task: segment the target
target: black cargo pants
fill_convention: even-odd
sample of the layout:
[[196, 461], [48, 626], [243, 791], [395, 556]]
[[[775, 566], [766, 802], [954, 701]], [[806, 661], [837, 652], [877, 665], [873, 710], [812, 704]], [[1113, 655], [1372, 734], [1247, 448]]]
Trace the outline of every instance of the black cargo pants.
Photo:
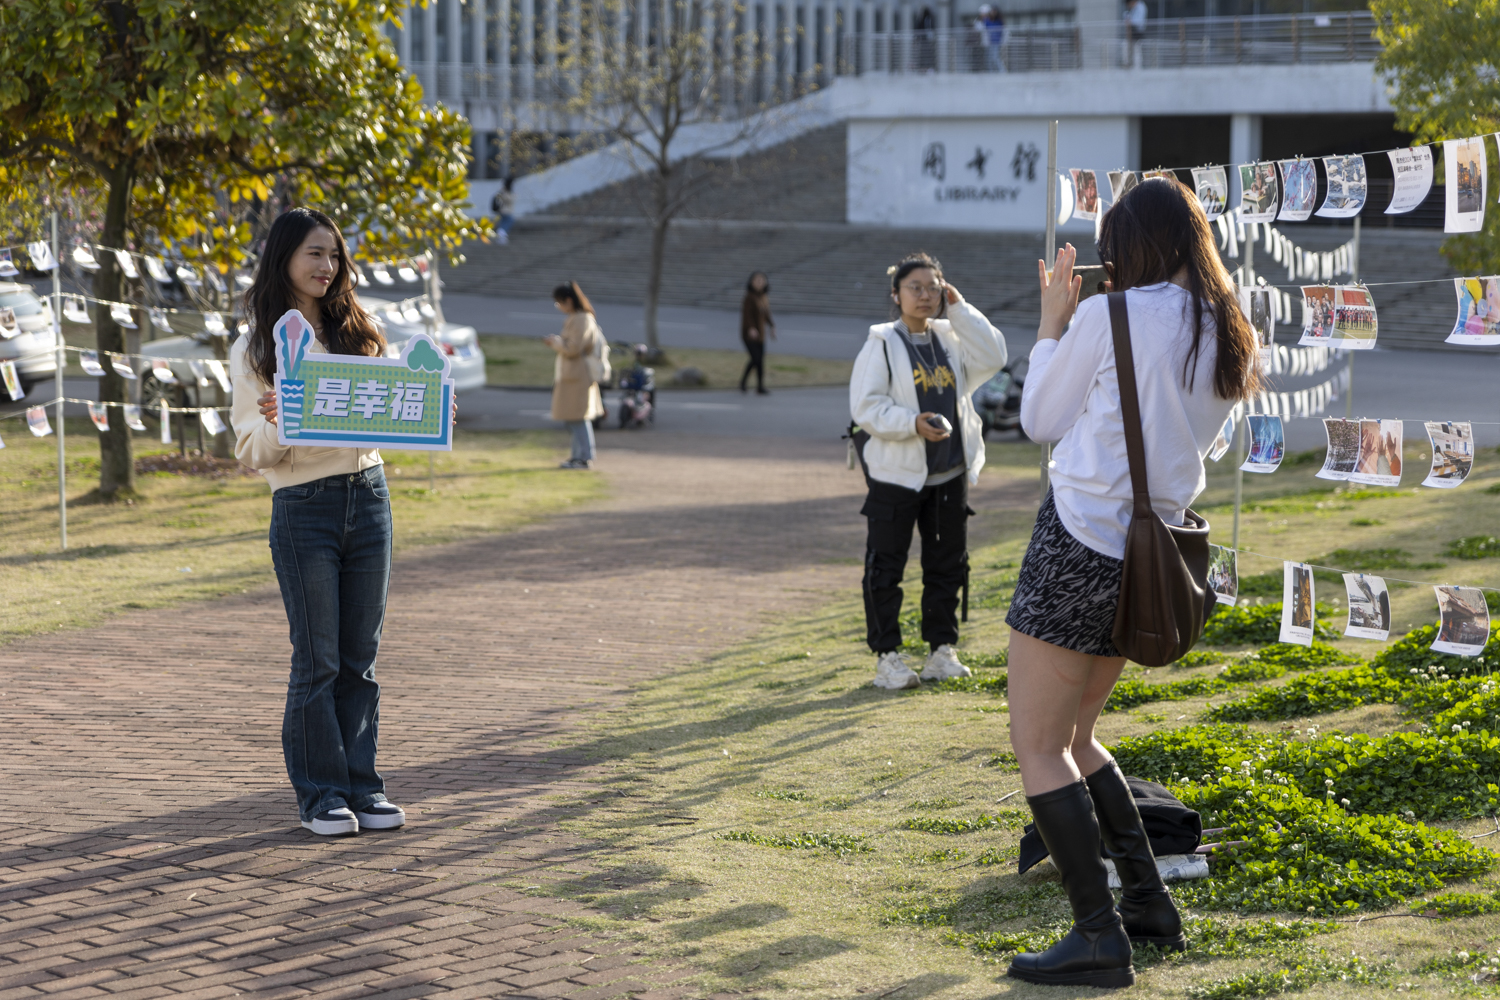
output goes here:
[[903, 597], [902, 581], [915, 525], [922, 542], [922, 637], [932, 649], [957, 642], [959, 595], [967, 574], [967, 518], [973, 513], [966, 504], [967, 476], [966, 472], [948, 482], [916, 491], [866, 478], [870, 490], [861, 512], [867, 518], [868, 531], [863, 586], [869, 647], [878, 654], [897, 649], [902, 644], [899, 621]]

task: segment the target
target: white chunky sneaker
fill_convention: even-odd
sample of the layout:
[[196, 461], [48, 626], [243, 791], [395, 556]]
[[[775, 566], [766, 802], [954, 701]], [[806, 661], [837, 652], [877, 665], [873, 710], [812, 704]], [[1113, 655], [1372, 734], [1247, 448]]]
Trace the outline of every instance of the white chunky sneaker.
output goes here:
[[924, 668], [920, 675], [920, 680], [940, 680], [972, 676], [971, 671], [959, 661], [955, 650], [951, 645], [943, 644], [929, 654], [925, 662]]
[[318, 814], [311, 819], [301, 821], [301, 826], [320, 836], [345, 836], [357, 834], [359, 830], [359, 823], [354, 814], [347, 807], [338, 807]]
[[404, 810], [389, 801], [382, 800], [371, 804], [366, 808], [353, 812], [361, 829], [394, 829], [403, 826], [405, 822]]
[[896, 650], [882, 654], [879, 658], [874, 683], [876, 687], [892, 690], [899, 690], [920, 687], [920, 678], [910, 667], [904, 655]]

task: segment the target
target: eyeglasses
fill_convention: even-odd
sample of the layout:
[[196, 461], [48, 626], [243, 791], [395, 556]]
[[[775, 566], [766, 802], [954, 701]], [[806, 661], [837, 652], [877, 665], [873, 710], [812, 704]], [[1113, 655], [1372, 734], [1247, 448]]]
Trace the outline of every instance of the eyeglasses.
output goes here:
[[929, 296], [935, 297], [941, 295], [944, 290], [944, 286], [938, 284], [924, 285], [912, 283], [908, 283], [903, 286], [906, 291], [918, 298]]

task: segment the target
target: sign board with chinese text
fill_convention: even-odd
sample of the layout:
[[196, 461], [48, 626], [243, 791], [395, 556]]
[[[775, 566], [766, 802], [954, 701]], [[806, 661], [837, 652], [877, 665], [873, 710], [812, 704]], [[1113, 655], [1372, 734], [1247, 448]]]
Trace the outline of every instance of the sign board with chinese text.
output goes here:
[[283, 444], [334, 447], [381, 448], [400, 450], [451, 450], [454, 383], [450, 376], [451, 361], [434, 341], [425, 334], [413, 335], [397, 358], [307, 353], [314, 337], [310, 326], [300, 312], [291, 309], [274, 324], [273, 333], [277, 359], [278, 441]]

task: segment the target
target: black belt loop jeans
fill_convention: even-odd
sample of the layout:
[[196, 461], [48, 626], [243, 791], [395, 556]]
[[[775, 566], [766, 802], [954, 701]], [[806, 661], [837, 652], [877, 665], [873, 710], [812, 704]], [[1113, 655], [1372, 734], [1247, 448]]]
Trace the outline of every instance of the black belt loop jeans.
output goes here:
[[903, 597], [902, 581], [915, 525], [922, 541], [922, 637], [932, 649], [957, 642], [959, 594], [964, 582], [967, 545], [967, 472], [945, 483], [915, 491], [892, 484], [867, 479], [869, 492], [861, 513], [866, 516], [868, 529], [863, 586], [869, 647], [879, 655], [899, 648], [902, 642], [899, 621]]

